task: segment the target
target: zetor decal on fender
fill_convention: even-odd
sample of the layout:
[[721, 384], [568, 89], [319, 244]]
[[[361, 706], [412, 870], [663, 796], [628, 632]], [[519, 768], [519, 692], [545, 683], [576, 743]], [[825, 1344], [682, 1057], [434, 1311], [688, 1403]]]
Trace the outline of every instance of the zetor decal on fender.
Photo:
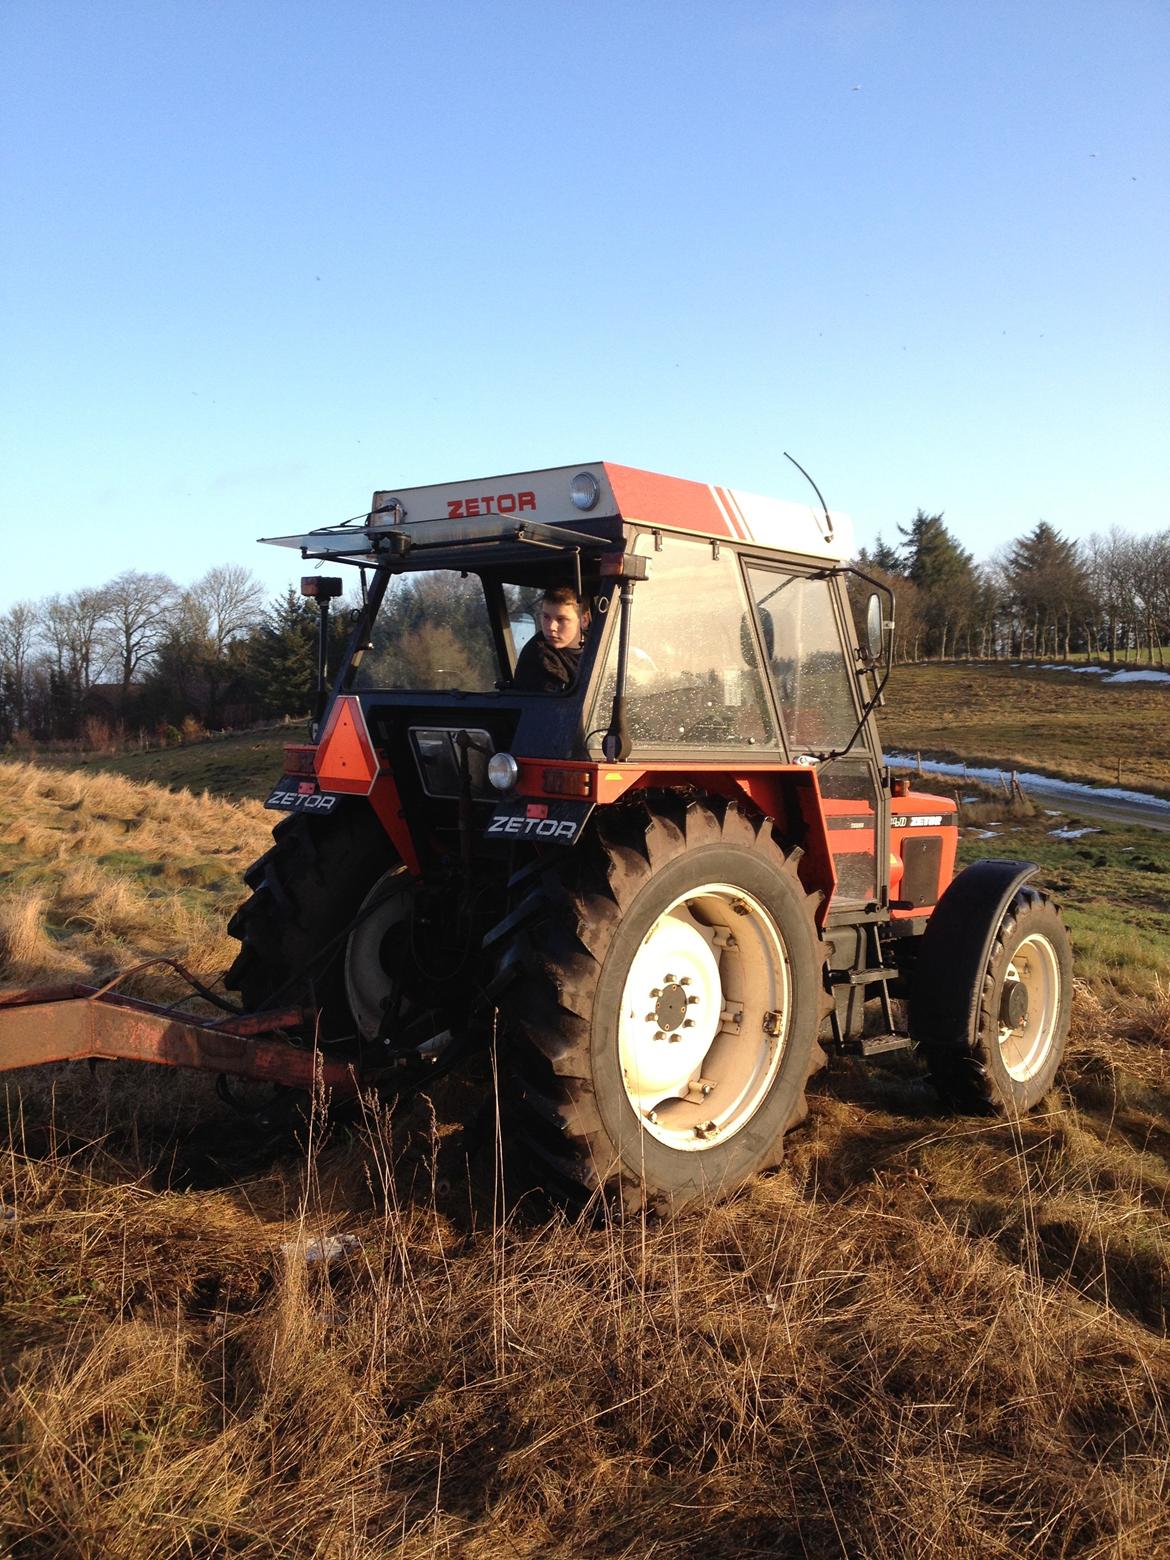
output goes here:
[[581, 826], [576, 820], [527, 817], [521, 814], [497, 815], [491, 819], [486, 832], [490, 836], [505, 836], [542, 839], [547, 840], [555, 839], [565, 842], [574, 840]]
[[287, 777], [274, 787], [264, 803], [265, 809], [325, 814], [332, 812], [341, 799], [337, 795], [322, 794], [312, 785]]
[[497, 839], [522, 840], [545, 843], [570, 844], [576, 840], [593, 810], [593, 804], [565, 799], [539, 801], [515, 800], [498, 805], [485, 830], [487, 837]]
[[449, 500], [447, 518], [451, 519], [470, 518], [499, 514], [504, 515], [535, 511], [537, 507], [535, 493], [530, 490], [516, 493], [503, 493], [475, 498]]

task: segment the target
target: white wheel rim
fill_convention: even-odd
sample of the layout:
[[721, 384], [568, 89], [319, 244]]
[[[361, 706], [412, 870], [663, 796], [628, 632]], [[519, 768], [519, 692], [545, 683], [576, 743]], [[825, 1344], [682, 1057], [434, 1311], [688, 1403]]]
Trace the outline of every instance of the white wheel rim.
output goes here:
[[358, 1030], [367, 1039], [375, 1038], [387, 1019], [383, 1007], [395, 988], [394, 974], [384, 965], [383, 946], [388, 936], [406, 920], [410, 912], [410, 902], [405, 892], [395, 892], [395, 879], [401, 875], [401, 869], [395, 868], [380, 878], [367, 895], [360, 910], [358, 923], [347, 942], [344, 969], [347, 999]]
[[719, 1146], [748, 1122], [767, 1096], [782, 1062], [792, 1020], [792, 972], [784, 941], [772, 916], [753, 896], [728, 883], [709, 883], [681, 895], [654, 920], [631, 963], [623, 986], [618, 1031], [619, 1058], [626, 1095], [647, 1133], [673, 1149], [697, 1153]]
[[1055, 948], [1048, 938], [1037, 933], [1023, 940], [1012, 953], [1004, 981], [1016, 981], [1026, 989], [1028, 1001], [1027, 1017], [1014, 1027], [1000, 1015], [998, 1040], [1001, 1058], [1010, 1077], [1019, 1084], [1029, 1081], [1042, 1067], [1050, 1052], [1060, 1009], [1061, 985], [1060, 965]]

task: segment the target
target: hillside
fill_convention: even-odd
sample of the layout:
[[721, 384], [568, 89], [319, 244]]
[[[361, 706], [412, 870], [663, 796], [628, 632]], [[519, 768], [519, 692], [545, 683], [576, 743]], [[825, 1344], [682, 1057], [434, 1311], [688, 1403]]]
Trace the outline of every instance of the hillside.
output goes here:
[[[0, 1302], [6, 1396], [0, 1408], [0, 1547], [18, 1559], [155, 1560], [162, 1556], [661, 1556], [1070, 1557], [1152, 1555], [1169, 1550], [1170, 1362], [1170, 996], [1159, 973], [1166, 923], [1152, 921], [1122, 950], [1126, 916], [1103, 917], [1093, 895], [1155, 915], [1170, 902], [1170, 865], [1119, 832], [1059, 839], [1054, 820], [1025, 812], [998, 820], [971, 804], [963, 851], [1044, 850], [1079, 940], [1075, 1032], [1059, 1089], [1020, 1127], [942, 1115], [908, 1058], [867, 1073], [838, 1062], [818, 1079], [808, 1123], [791, 1136], [787, 1164], [726, 1207], [661, 1223], [574, 1227], [526, 1205], [506, 1210], [494, 1188], [504, 1146], [475, 1117], [491, 1075], [315, 1141], [300, 1159], [253, 1164], [210, 1080], [125, 1065], [57, 1068], [7, 1077]], [[221, 924], [238, 897], [238, 868], [267, 841], [261, 809], [126, 782], [0, 765], [0, 982], [107, 971], [166, 949], [208, 975], [231, 955]], [[197, 1193], [169, 1187], [178, 1129], [227, 1141], [220, 1185]], [[342, 1233], [355, 1239], [334, 1265], [305, 1260], [305, 1242]], [[173, 996], [174, 975], [161, 968], [137, 976], [138, 991]]]
[[921, 664], [895, 667], [878, 724], [886, 748], [1025, 770], [1039, 770], [1059, 777], [1170, 794], [1170, 683], [1132, 682], [1113, 684], [1092, 673], [1011, 666], [992, 663]]

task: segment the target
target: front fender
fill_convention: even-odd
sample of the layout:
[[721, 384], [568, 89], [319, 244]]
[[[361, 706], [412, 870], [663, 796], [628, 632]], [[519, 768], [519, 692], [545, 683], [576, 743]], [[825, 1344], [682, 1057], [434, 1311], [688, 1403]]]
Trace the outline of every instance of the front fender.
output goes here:
[[971, 864], [954, 878], [931, 915], [917, 949], [911, 982], [909, 1022], [911, 1037], [919, 1044], [926, 1035], [935, 1043], [969, 1044], [976, 1023], [983, 976], [991, 956], [996, 932], [1019, 887], [1039, 871], [1036, 863], [988, 859]]

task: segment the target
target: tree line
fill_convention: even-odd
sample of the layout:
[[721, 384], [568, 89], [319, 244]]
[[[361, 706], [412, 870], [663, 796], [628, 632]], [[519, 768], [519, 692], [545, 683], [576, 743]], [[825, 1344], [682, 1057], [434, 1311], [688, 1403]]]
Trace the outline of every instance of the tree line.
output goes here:
[[858, 554], [857, 567], [891, 585], [896, 595], [895, 660], [902, 661], [955, 658], [1061, 660], [1077, 654], [1112, 663], [1136, 658], [1164, 666], [1170, 641], [1170, 529], [1145, 535], [1129, 535], [1116, 527], [1077, 543], [1045, 521], [980, 563], [950, 534], [942, 513], [928, 514], [920, 508], [908, 525], [897, 527], [901, 541], [893, 546], [880, 540]]
[[185, 722], [216, 729], [271, 717], [306, 713], [316, 669], [317, 614], [292, 588], [268, 601], [257, 578], [240, 565], [219, 565], [185, 588], [164, 574], [129, 570], [100, 586], [15, 604], [0, 616], [0, 743], [26, 737], [39, 741], [76, 741], [93, 729], [174, 732]]

